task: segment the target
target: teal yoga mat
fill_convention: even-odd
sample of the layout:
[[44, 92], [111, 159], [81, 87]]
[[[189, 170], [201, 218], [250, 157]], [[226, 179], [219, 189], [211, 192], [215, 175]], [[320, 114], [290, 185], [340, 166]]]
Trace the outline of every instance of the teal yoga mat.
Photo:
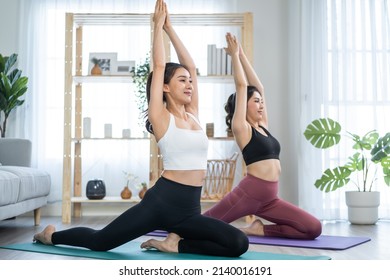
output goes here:
[[219, 257], [194, 254], [187, 254], [165, 253], [155, 250], [146, 250], [140, 249], [140, 242], [130, 242], [107, 252], [99, 252], [86, 249], [66, 246], [58, 246], [45, 245], [38, 243], [23, 243], [6, 245], [0, 246], [1, 249], [18, 250], [39, 253], [61, 255], [96, 259], [117, 260], [330, 260], [330, 257], [320, 255], [312, 256], [281, 254], [264, 252], [257, 252], [249, 251], [238, 258]]

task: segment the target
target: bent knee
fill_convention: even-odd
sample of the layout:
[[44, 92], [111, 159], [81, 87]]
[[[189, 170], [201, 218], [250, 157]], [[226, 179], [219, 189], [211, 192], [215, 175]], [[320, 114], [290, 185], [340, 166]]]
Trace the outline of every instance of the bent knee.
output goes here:
[[249, 246], [249, 241], [247, 236], [242, 232], [237, 236], [234, 248], [232, 248], [232, 253], [231, 257], [238, 257], [245, 253], [248, 250]]
[[317, 220], [317, 221], [312, 223], [310, 227], [308, 228], [307, 233], [307, 238], [310, 239], [314, 239], [321, 235], [322, 231], [322, 226], [321, 222]]

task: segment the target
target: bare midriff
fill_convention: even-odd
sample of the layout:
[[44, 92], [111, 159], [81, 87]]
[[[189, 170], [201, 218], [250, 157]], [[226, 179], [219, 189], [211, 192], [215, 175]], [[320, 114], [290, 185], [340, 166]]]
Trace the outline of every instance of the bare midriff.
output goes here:
[[271, 181], [278, 181], [280, 176], [281, 170], [281, 168], [280, 161], [276, 159], [267, 159], [269, 160], [264, 160], [256, 162], [253, 163], [247, 166], [247, 173], [255, 177], [260, 178], [264, 180]]
[[201, 187], [202, 186], [204, 182], [203, 181], [206, 175], [206, 170], [167, 170], [163, 171], [162, 176], [170, 180], [183, 184], [197, 187]]

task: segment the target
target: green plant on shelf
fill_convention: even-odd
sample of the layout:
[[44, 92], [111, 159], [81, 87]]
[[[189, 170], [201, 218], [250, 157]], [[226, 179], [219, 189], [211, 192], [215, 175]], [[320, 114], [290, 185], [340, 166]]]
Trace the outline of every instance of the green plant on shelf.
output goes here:
[[139, 111], [139, 123], [140, 127], [143, 127], [144, 123], [143, 121], [144, 117], [147, 107], [146, 86], [148, 77], [150, 72], [150, 56], [151, 55], [147, 54], [145, 59], [139, 64], [131, 69], [131, 73], [137, 90], [136, 94], [137, 102], [137, 107]]

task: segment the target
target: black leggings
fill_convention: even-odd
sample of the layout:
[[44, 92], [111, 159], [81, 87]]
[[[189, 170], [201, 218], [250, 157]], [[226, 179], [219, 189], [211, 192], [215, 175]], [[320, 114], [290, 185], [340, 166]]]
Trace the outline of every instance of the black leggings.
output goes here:
[[83, 247], [98, 251], [107, 251], [148, 233], [154, 230], [164, 230], [175, 233], [182, 237], [179, 243], [178, 249], [179, 253], [190, 253], [220, 256], [237, 257], [246, 252], [249, 245], [248, 239], [245, 234], [236, 228], [222, 221], [201, 215], [200, 197], [201, 193], [201, 187], [195, 187], [174, 182], [165, 178], [161, 177], [152, 188], [148, 190], [140, 203], [130, 208], [101, 230], [96, 230], [84, 227], [78, 227], [56, 232], [52, 236], [52, 243]]

